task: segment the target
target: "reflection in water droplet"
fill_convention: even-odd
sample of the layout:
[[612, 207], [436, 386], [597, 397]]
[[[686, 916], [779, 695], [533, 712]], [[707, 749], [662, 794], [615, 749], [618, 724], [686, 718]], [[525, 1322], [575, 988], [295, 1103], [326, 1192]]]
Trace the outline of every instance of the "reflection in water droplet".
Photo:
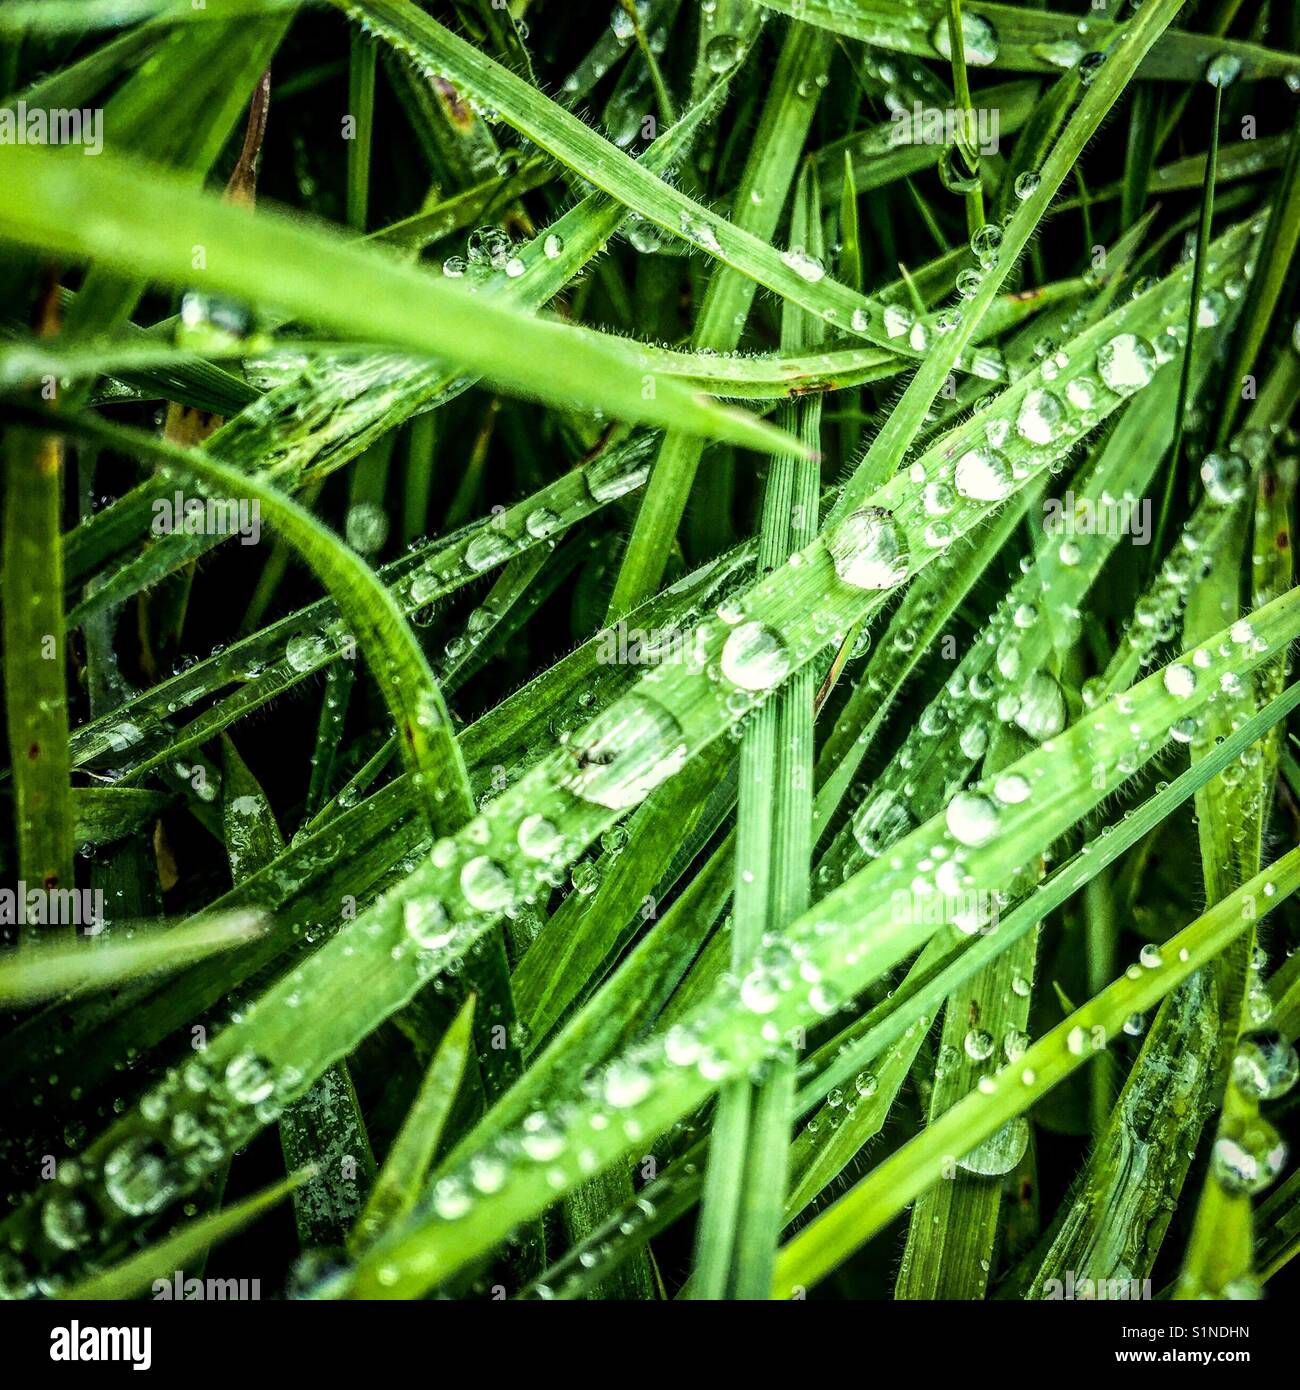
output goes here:
[[670, 711], [654, 698], [634, 691], [600, 714], [567, 745], [567, 752], [573, 764], [561, 779], [565, 788], [585, 800], [612, 809], [622, 809], [639, 804], [652, 789], [679, 771], [686, 761], [687, 751], [681, 726]]
[[867, 590], [882, 590], [894, 587], [906, 577], [908, 571], [909, 549], [905, 533], [893, 514], [883, 508], [869, 507], [853, 513], [840, 525], [826, 543], [837, 574], [841, 580], [854, 587]]
[[720, 665], [725, 678], [742, 689], [756, 691], [769, 690], [780, 682], [789, 671], [790, 660], [788, 651], [780, 635], [766, 625], [758, 622], [748, 622], [735, 627], [728, 635], [722, 651]]

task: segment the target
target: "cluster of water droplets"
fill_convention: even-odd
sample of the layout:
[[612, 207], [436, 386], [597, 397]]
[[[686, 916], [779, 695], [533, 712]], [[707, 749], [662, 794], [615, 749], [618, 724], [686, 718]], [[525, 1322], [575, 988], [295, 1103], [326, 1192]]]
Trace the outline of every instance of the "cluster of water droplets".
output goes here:
[[508, 232], [497, 226], [484, 226], [474, 230], [467, 239], [465, 255], [450, 255], [442, 262], [442, 272], [445, 277], [455, 280], [465, 279], [472, 289], [499, 274], [512, 279], [522, 276], [527, 268], [525, 260], [518, 252]]

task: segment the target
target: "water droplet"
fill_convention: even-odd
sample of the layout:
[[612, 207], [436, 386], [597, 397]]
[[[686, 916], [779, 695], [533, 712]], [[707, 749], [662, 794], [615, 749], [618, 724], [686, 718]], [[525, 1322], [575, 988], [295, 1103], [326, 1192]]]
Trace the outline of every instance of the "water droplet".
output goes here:
[[470, 906], [476, 910], [488, 912], [501, 910], [511, 901], [512, 893], [509, 877], [497, 863], [484, 854], [471, 859], [463, 866], [459, 878], [461, 890]]
[[1048, 671], [1038, 670], [1023, 683], [1013, 721], [1027, 736], [1040, 743], [1059, 734], [1065, 726], [1066, 710], [1064, 695], [1058, 682]]
[[445, 905], [437, 898], [412, 898], [403, 903], [403, 925], [408, 936], [422, 948], [428, 950], [437, 950], [449, 944], [455, 935]]
[[913, 326], [915, 322], [914, 315], [904, 307], [896, 304], [891, 304], [886, 306], [883, 312], [883, 322], [886, 334], [891, 339], [905, 335]]
[[754, 691], [768, 690], [781, 682], [789, 671], [790, 659], [784, 641], [773, 629], [759, 622], [748, 622], [735, 627], [728, 635], [721, 654], [720, 667], [725, 678], [742, 689]]
[[1134, 394], [1150, 383], [1156, 371], [1157, 363], [1154, 350], [1145, 339], [1130, 333], [1122, 333], [1111, 339], [1099, 349], [1097, 356], [1098, 373], [1107, 387], [1118, 394], [1126, 397]]
[[1017, 175], [1012, 188], [1017, 199], [1025, 201], [1032, 197], [1039, 187], [1041, 182], [1039, 174], [1034, 171], [1025, 171]]
[[1195, 692], [1197, 682], [1195, 673], [1191, 667], [1181, 663], [1174, 663], [1165, 669], [1163, 680], [1164, 687], [1168, 693], [1180, 698], [1186, 698]]
[[837, 574], [842, 581], [854, 587], [867, 590], [882, 590], [894, 587], [906, 577], [908, 571], [909, 549], [905, 533], [892, 513], [882, 508], [868, 507], [853, 513], [841, 524], [826, 543]]
[[1207, 494], [1211, 501], [1220, 506], [1230, 506], [1241, 500], [1245, 494], [1248, 471], [1245, 461], [1237, 454], [1210, 453], [1203, 461], [1201, 467], [1201, 478]]
[[1216, 87], [1226, 87], [1236, 80], [1242, 69], [1241, 59], [1235, 54], [1227, 52], [1221, 52], [1211, 59], [1207, 67], [1205, 76], [1208, 83]]
[[359, 502], [348, 509], [345, 525], [345, 532], [348, 543], [361, 554], [369, 554], [380, 550], [387, 538], [389, 527], [389, 518], [382, 508], [374, 502]]
[[84, 1243], [89, 1233], [86, 1209], [82, 1202], [68, 1194], [55, 1193], [46, 1200], [41, 1211], [42, 1229], [47, 1239], [59, 1249], [67, 1251], [75, 1250]]
[[1085, 53], [1085, 49], [1077, 40], [1067, 38], [1049, 42], [1034, 43], [1032, 51], [1035, 55], [1056, 67], [1067, 70], [1078, 66]]
[[481, 573], [505, 562], [514, 552], [515, 546], [511, 537], [492, 526], [487, 526], [472, 537], [465, 549], [465, 564], [476, 573]]
[[1030, 785], [1027, 779], [1018, 773], [1004, 773], [998, 777], [994, 785], [994, 793], [998, 800], [1008, 805], [1019, 804], [1027, 800], [1031, 793]]
[[323, 636], [308, 634], [299, 634], [288, 641], [286, 648], [286, 659], [291, 668], [301, 673], [309, 671], [322, 664], [328, 654], [329, 648]]
[[536, 539], [544, 539], [559, 529], [562, 524], [561, 519], [556, 513], [545, 507], [540, 507], [530, 511], [525, 520], [525, 528], [529, 535]]
[[108, 1195], [123, 1212], [135, 1216], [155, 1213], [167, 1205], [176, 1189], [164, 1155], [154, 1141], [144, 1136], [136, 1135], [125, 1140], [113, 1150], [105, 1160], [103, 1172], [104, 1187]]
[[1013, 479], [1011, 467], [1004, 455], [990, 448], [979, 447], [965, 453], [956, 462], [954, 479], [957, 492], [962, 496], [971, 500], [995, 502], [1005, 499], [1013, 489]]
[[1273, 1126], [1261, 1117], [1245, 1116], [1226, 1122], [1213, 1147], [1211, 1162], [1212, 1171], [1224, 1188], [1233, 1193], [1254, 1194], [1266, 1189], [1281, 1172], [1286, 1159], [1287, 1146]]
[[1300, 1078], [1300, 1062], [1295, 1047], [1280, 1033], [1274, 1030], [1250, 1032], [1241, 1038], [1232, 1065], [1232, 1077], [1238, 1088], [1246, 1095], [1261, 1101], [1274, 1100], [1288, 1093]]
[[227, 1065], [224, 1072], [224, 1082], [232, 1097], [242, 1104], [255, 1105], [269, 1098], [274, 1090], [274, 1081], [268, 1064], [251, 1051], [243, 1051], [236, 1055]]
[[997, 832], [999, 823], [999, 814], [994, 802], [981, 794], [963, 791], [958, 793], [949, 804], [945, 813], [945, 820], [949, 833], [960, 843], [969, 847], [978, 847], [992, 839]]
[[1028, 1146], [1029, 1132], [1028, 1124], [1023, 1116], [1016, 1116], [967, 1154], [958, 1159], [958, 1165], [966, 1171], [982, 1176], [1002, 1176], [1012, 1171], [1020, 1162]]
[[1065, 408], [1057, 396], [1043, 388], [1036, 388], [1029, 391], [1023, 399], [1016, 421], [1016, 432], [1028, 442], [1040, 445], [1050, 444], [1056, 437], [1065, 415]]
[[517, 833], [517, 840], [521, 850], [526, 856], [536, 859], [548, 859], [557, 854], [563, 842], [562, 835], [556, 826], [544, 816], [535, 813], [527, 816], [521, 821]]
[[553, 233], [546, 236], [543, 248], [545, 257], [550, 260], [555, 260], [560, 256], [564, 248], [564, 240], [560, 235]]
[[717, 74], [722, 74], [734, 68], [744, 53], [743, 43], [738, 36], [728, 33], [718, 35], [711, 39], [705, 48], [705, 60], [710, 70]]
[[652, 789], [679, 771], [686, 761], [687, 751], [682, 730], [675, 716], [658, 701], [635, 690], [601, 713], [566, 746], [573, 765], [561, 779], [564, 786], [582, 799], [612, 809], [622, 809], [639, 804]]
[[1003, 237], [1001, 229], [993, 224], [985, 224], [972, 235], [970, 242], [971, 250], [978, 264], [987, 271], [993, 269], [997, 264]]
[[[993, 25], [985, 17], [969, 12], [963, 12], [961, 16], [962, 46], [966, 63], [971, 66], [989, 66], [997, 60], [999, 49], [998, 35]], [[931, 40], [937, 52], [951, 62], [952, 49], [947, 16], [939, 20], [932, 32]]]
[[795, 246], [782, 253], [781, 258], [784, 264], [810, 283], [816, 283], [825, 276], [825, 267], [817, 257], [808, 252], [801, 246]]

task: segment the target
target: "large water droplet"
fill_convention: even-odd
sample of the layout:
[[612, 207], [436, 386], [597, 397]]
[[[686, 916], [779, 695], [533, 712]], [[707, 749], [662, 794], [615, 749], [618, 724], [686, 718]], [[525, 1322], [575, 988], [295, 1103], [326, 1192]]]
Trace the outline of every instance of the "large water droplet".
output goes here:
[[1013, 721], [1026, 735], [1040, 743], [1060, 733], [1065, 726], [1066, 710], [1064, 696], [1057, 681], [1049, 672], [1039, 670], [1023, 683], [1020, 690], [1020, 699]]
[[982, 1176], [1001, 1176], [1012, 1171], [1022, 1159], [1027, 1148], [1029, 1135], [1028, 1124], [1023, 1116], [1017, 1116], [1010, 1121], [970, 1152], [957, 1160], [959, 1166], [969, 1172]]
[[1050, 391], [1043, 388], [1036, 388], [1029, 391], [1022, 402], [1017, 418], [1016, 427], [1018, 434], [1030, 443], [1041, 445], [1049, 444], [1056, 438], [1065, 415], [1065, 408], [1059, 398]]
[[1232, 1077], [1238, 1088], [1245, 1094], [1258, 1100], [1274, 1100], [1288, 1093], [1300, 1078], [1300, 1062], [1295, 1047], [1280, 1033], [1274, 1030], [1248, 1033], [1241, 1038], [1232, 1066]]
[[909, 549], [905, 532], [891, 512], [877, 507], [868, 507], [853, 513], [841, 524], [826, 543], [837, 574], [841, 580], [854, 587], [867, 590], [882, 590], [894, 587], [907, 576]]
[[1274, 1181], [1285, 1164], [1287, 1149], [1285, 1142], [1271, 1124], [1258, 1116], [1244, 1116], [1227, 1122], [1214, 1144], [1211, 1161], [1212, 1172], [1224, 1188], [1233, 1193], [1253, 1194], [1262, 1191]]
[[1004, 455], [990, 448], [981, 447], [966, 452], [957, 460], [954, 479], [956, 490], [965, 498], [980, 501], [1000, 501], [1009, 495], [1013, 486], [1012, 468]]
[[977, 793], [963, 791], [958, 793], [949, 804], [945, 813], [945, 820], [949, 833], [960, 843], [969, 847], [978, 847], [992, 839], [998, 830], [999, 814], [995, 805], [989, 798]]
[[562, 785], [584, 800], [613, 809], [622, 809], [639, 804], [652, 789], [679, 771], [686, 761], [687, 751], [682, 729], [675, 716], [654, 698], [634, 690], [595, 718], [566, 748], [573, 764], [562, 777]]
[[789, 671], [790, 661], [788, 650], [779, 634], [766, 625], [758, 622], [748, 622], [733, 628], [727, 638], [722, 651], [720, 665], [724, 677], [744, 690], [761, 691], [770, 689], [779, 683]]
[[1131, 333], [1122, 333], [1111, 339], [1099, 349], [1097, 356], [1098, 372], [1106, 386], [1121, 396], [1130, 396], [1148, 385], [1155, 374], [1157, 363], [1155, 352], [1149, 343], [1143, 338]]
[[[999, 42], [996, 29], [986, 18], [968, 11], [961, 15], [962, 45], [966, 63], [971, 66], [989, 66], [997, 60], [999, 49]], [[950, 61], [952, 57], [952, 47], [947, 16], [939, 20], [932, 32], [931, 39], [937, 52], [944, 58]]]
[[488, 912], [501, 910], [510, 902], [512, 894], [510, 881], [504, 870], [488, 856], [480, 855], [469, 860], [463, 867], [460, 874], [460, 887], [468, 903], [476, 910]]

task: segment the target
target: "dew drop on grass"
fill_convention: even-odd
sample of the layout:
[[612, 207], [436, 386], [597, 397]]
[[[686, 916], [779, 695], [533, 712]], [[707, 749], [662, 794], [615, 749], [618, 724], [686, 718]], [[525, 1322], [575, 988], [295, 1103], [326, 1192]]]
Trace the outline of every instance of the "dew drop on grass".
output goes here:
[[905, 533], [892, 513], [882, 508], [868, 507], [853, 513], [845, 519], [828, 540], [827, 545], [836, 573], [842, 581], [856, 588], [867, 590], [883, 590], [895, 587], [907, 576], [910, 551]]
[[286, 648], [286, 659], [291, 668], [301, 673], [310, 671], [316, 667], [326, 658], [329, 648], [324, 638], [318, 635], [308, 634], [299, 634], [288, 641]]
[[992, 270], [997, 264], [1003, 237], [1001, 229], [993, 224], [985, 224], [972, 235], [970, 243], [971, 250], [978, 264], [985, 270]]
[[472, 572], [480, 573], [506, 562], [514, 552], [515, 547], [511, 537], [489, 525], [472, 537], [465, 549], [465, 563]]
[[1206, 69], [1206, 81], [1213, 87], [1226, 87], [1236, 80], [1242, 69], [1241, 59], [1234, 53], [1222, 52], [1212, 58]]
[[525, 520], [525, 529], [532, 538], [540, 540], [544, 539], [559, 529], [562, 524], [561, 519], [555, 512], [545, 507], [539, 507], [529, 512]]
[[517, 841], [522, 852], [531, 859], [547, 860], [558, 854], [563, 842], [561, 833], [554, 823], [541, 814], [533, 813], [523, 818], [517, 830]]
[[728, 635], [721, 654], [720, 665], [723, 676], [733, 684], [745, 690], [758, 691], [769, 690], [783, 680], [790, 668], [789, 653], [783, 640], [773, 629], [759, 622], [748, 622], [733, 628]]
[[528, 1157], [537, 1162], [552, 1162], [565, 1151], [566, 1143], [564, 1134], [551, 1118], [542, 1112], [534, 1112], [524, 1120], [521, 1146]]
[[[988, 66], [996, 62], [999, 52], [999, 39], [995, 28], [985, 17], [969, 12], [963, 12], [961, 17], [962, 45], [966, 63], [973, 67]], [[945, 14], [936, 24], [931, 35], [931, 40], [937, 52], [944, 58], [950, 61], [952, 57], [952, 48], [948, 20]]]
[[1028, 170], [1019, 174], [1014, 181], [1013, 190], [1018, 200], [1025, 201], [1032, 197], [1040, 185], [1041, 179], [1037, 172]]
[[1180, 698], [1185, 698], [1193, 694], [1196, 688], [1197, 680], [1194, 670], [1189, 666], [1180, 662], [1172, 664], [1165, 669], [1163, 680], [1164, 687], [1168, 693]]
[[1066, 398], [1073, 407], [1083, 412], [1093, 410], [1097, 404], [1099, 384], [1090, 376], [1080, 376], [1070, 380], [1066, 386]]
[[1028, 442], [1039, 445], [1045, 445], [1055, 441], [1065, 415], [1065, 408], [1058, 397], [1045, 388], [1036, 388], [1029, 391], [1024, 398], [1017, 416], [1016, 425], [1017, 433]]
[[631, 467], [627, 458], [615, 455], [595, 460], [585, 469], [584, 478], [588, 491], [595, 502], [603, 504], [617, 500], [640, 487], [648, 476], [649, 466], [648, 460]]
[[951, 512], [956, 503], [956, 497], [951, 486], [941, 481], [933, 481], [926, 485], [923, 494], [923, 507], [929, 516], [942, 516]]
[[604, 1075], [602, 1088], [605, 1102], [615, 1109], [626, 1109], [636, 1105], [650, 1093], [652, 1082], [650, 1074], [643, 1068], [622, 1060], [612, 1063]]
[[966, 1054], [972, 1061], [984, 1061], [992, 1056], [995, 1044], [992, 1036], [987, 1030], [979, 1029], [971, 1029], [965, 1035], [963, 1042], [963, 1047]]
[[886, 306], [883, 312], [883, 322], [886, 334], [891, 339], [903, 336], [908, 333], [915, 323], [915, 317], [909, 310], [902, 306], [895, 304], [891, 304]]
[[403, 903], [403, 926], [408, 936], [420, 947], [427, 950], [437, 950], [447, 945], [453, 938], [454, 930], [445, 906], [439, 898], [412, 898]]
[[802, 278], [810, 283], [816, 283], [825, 276], [825, 268], [820, 259], [808, 252], [801, 246], [794, 246], [781, 254], [781, 259], [786, 266], [794, 271]]
[[1201, 464], [1201, 478], [1208, 497], [1218, 506], [1232, 506], [1245, 495], [1248, 471], [1245, 461], [1237, 454], [1210, 453]]
[[42, 1230], [46, 1238], [60, 1250], [72, 1251], [84, 1244], [89, 1234], [89, 1226], [86, 1209], [83, 1203], [69, 1194], [56, 1193], [46, 1200], [41, 1211]]
[[136, 1134], [115, 1147], [105, 1160], [103, 1171], [104, 1187], [111, 1200], [126, 1214], [136, 1216], [155, 1213], [167, 1205], [176, 1191], [165, 1157], [154, 1140]]
[[659, 251], [663, 244], [663, 234], [658, 225], [641, 216], [630, 220], [627, 232], [628, 241], [634, 249], [643, 254], [653, 254]]
[[634, 690], [598, 716], [567, 745], [570, 765], [561, 778], [561, 784], [579, 798], [610, 809], [620, 810], [639, 804], [652, 789], [679, 771], [686, 761], [687, 751], [682, 728], [670, 710], [653, 698]]
[[1020, 698], [1013, 721], [1029, 737], [1039, 744], [1059, 734], [1065, 726], [1066, 710], [1064, 695], [1057, 680], [1047, 671], [1040, 670], [1033, 673], [1020, 687]]
[[983, 283], [983, 278], [977, 270], [968, 267], [959, 272], [956, 278], [955, 286], [958, 294], [963, 300], [970, 300], [976, 296]]
[[372, 502], [359, 502], [348, 509], [345, 525], [345, 532], [348, 543], [361, 554], [371, 554], [381, 549], [387, 538], [389, 527], [389, 520], [382, 507]]
[[1267, 1188], [1281, 1172], [1286, 1160], [1287, 1146], [1272, 1124], [1261, 1117], [1250, 1115], [1226, 1122], [1213, 1147], [1211, 1161], [1212, 1172], [1221, 1185], [1230, 1193], [1255, 1194]]
[[274, 1081], [269, 1067], [263, 1060], [250, 1051], [245, 1051], [236, 1055], [225, 1067], [224, 1082], [232, 1097], [242, 1104], [255, 1105], [269, 1098], [274, 1090]]
[[1242, 1093], [1257, 1100], [1268, 1101], [1278, 1099], [1293, 1089], [1300, 1077], [1300, 1061], [1295, 1048], [1282, 1033], [1271, 1029], [1248, 1033], [1241, 1038], [1232, 1065], [1232, 1079]]
[[1029, 1136], [1028, 1124], [1023, 1116], [1017, 1116], [968, 1153], [957, 1160], [958, 1166], [966, 1171], [982, 1176], [1002, 1176], [1012, 1171], [1022, 1159], [1027, 1148]]
[[999, 776], [994, 785], [994, 793], [998, 800], [1007, 805], [1020, 804], [1029, 798], [1031, 790], [1028, 780], [1019, 773], [1006, 773]]
[[488, 912], [501, 910], [510, 902], [512, 894], [510, 879], [500, 865], [486, 855], [480, 855], [472, 858], [463, 866], [459, 878], [461, 890], [470, 906], [476, 910]]
[[564, 241], [560, 235], [553, 233], [546, 236], [543, 247], [544, 253], [547, 259], [554, 260], [558, 258], [564, 249]]
[[988, 798], [978, 793], [962, 791], [955, 796], [946, 809], [945, 820], [949, 832], [959, 843], [968, 847], [978, 847], [990, 841], [997, 832], [999, 824], [999, 813], [994, 803]]
[[883, 790], [863, 806], [852, 822], [852, 832], [864, 854], [872, 858], [878, 857], [893, 843], [914, 829], [914, 821], [905, 801], [893, 790]]
[[705, 61], [710, 70], [719, 75], [728, 72], [737, 65], [745, 49], [740, 38], [732, 33], [718, 35], [711, 39], [705, 48]]
[[1100, 377], [1109, 389], [1124, 397], [1132, 395], [1149, 384], [1155, 374], [1157, 362], [1154, 350], [1144, 338], [1131, 333], [1122, 333], [1111, 339], [1098, 350], [1097, 365]]
[[980, 447], [964, 453], [958, 460], [955, 467], [954, 480], [957, 492], [965, 498], [977, 501], [996, 502], [1005, 499], [1014, 487], [1011, 467], [1004, 455], [991, 448]]

